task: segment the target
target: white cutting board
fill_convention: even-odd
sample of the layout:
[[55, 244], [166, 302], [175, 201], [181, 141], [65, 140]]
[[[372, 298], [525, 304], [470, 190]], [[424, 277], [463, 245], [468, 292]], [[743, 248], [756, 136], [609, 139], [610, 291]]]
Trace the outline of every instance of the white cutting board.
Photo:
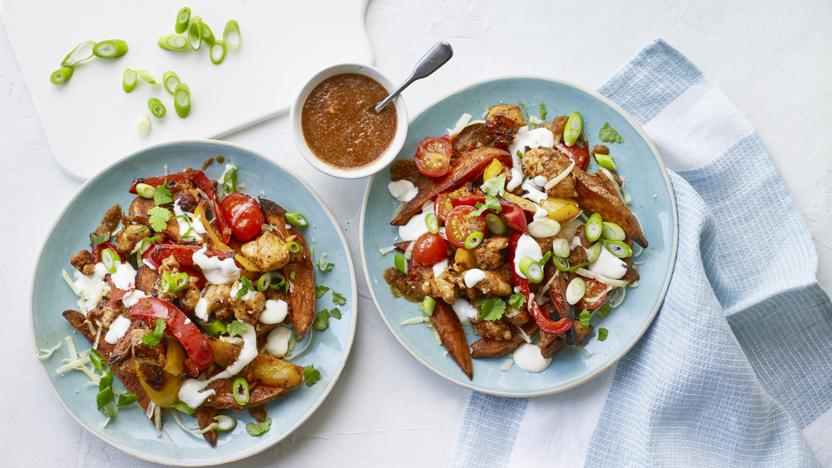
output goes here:
[[[183, 139], [216, 137], [286, 111], [300, 86], [318, 70], [338, 62], [372, 63], [372, 52], [364, 26], [365, 0], [291, 1], [210, 0], [186, 2], [163, 0], [121, 1], [103, 0], [48, 1], [44, 0], [3, 0], [1, 10], [5, 26], [57, 163], [71, 175], [85, 179], [117, 159], [140, 148], [160, 142]], [[242, 47], [236, 52], [230, 51], [221, 66], [212, 64], [205, 49], [181, 53], [165, 51], [156, 46], [158, 36], [174, 32], [175, 13], [186, 4], [208, 24], [219, 38], [228, 19], [237, 19], [242, 33]], [[58, 68], [62, 59], [78, 42], [103, 39], [122, 38], [129, 44], [129, 53], [117, 60], [94, 59], [77, 67], [71, 80], [64, 86], [54, 86], [48, 81], [52, 71]], [[174, 70], [190, 88], [192, 96], [191, 114], [183, 120], [175, 114], [171, 96], [160, 86], [152, 87], [141, 82], [130, 95], [120, 88], [124, 68], [148, 69], [160, 80], [164, 70]], [[167, 108], [167, 115], [160, 121], [147, 112], [147, 99], [158, 96]], [[152, 132], [144, 137], [137, 132], [137, 119], [142, 112], [151, 117]]]

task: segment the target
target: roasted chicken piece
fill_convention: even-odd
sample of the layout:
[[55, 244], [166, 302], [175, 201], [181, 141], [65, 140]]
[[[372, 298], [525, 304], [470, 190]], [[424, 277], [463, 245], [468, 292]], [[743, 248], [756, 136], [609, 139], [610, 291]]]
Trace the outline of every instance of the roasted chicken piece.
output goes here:
[[206, 303], [206, 308], [209, 317], [213, 314], [220, 318], [229, 319], [233, 314], [230, 308], [232, 298], [230, 297], [231, 285], [221, 285], [209, 284], [202, 290], [202, 297]]
[[[557, 150], [550, 148], [534, 148], [525, 152], [522, 159], [523, 171], [527, 176], [532, 177], [543, 176], [548, 181], [553, 179], [569, 168], [571, 161], [568, 157], [561, 155]], [[575, 191], [575, 176], [570, 173], [562, 181], [545, 191], [550, 197], [567, 198], [573, 198], [577, 195]]]
[[506, 268], [502, 268], [498, 270], [483, 270], [485, 277], [475, 285], [475, 288], [487, 296], [509, 296], [513, 291], [510, 281], [510, 271]]
[[484, 123], [473, 123], [468, 125], [457, 134], [453, 136], [452, 141], [453, 151], [456, 156], [466, 151], [477, 148], [487, 146], [492, 146], [494, 141], [494, 137], [486, 131], [486, 127]]
[[290, 255], [287, 245], [287, 241], [280, 237], [277, 233], [272, 230], [265, 230], [254, 240], [245, 243], [241, 248], [243, 255], [254, 263], [260, 271], [273, 271], [284, 267], [289, 263]]
[[486, 238], [480, 246], [472, 251], [476, 259], [476, 263], [479, 268], [486, 270], [494, 270], [502, 266], [505, 262], [503, 250], [507, 248], [509, 244], [508, 238], [503, 236], [497, 236]]
[[438, 297], [448, 304], [454, 304], [456, 300], [457, 286], [461, 280], [450, 269], [444, 270], [439, 276], [434, 276], [432, 269], [426, 269], [421, 272], [423, 278], [422, 289], [422, 293], [427, 296]]
[[136, 197], [131, 203], [128, 209], [127, 219], [132, 223], [141, 224], [147, 224], [149, 221], [148, 211], [153, 208], [155, 204], [153, 199], [146, 199], [142, 197]]
[[87, 319], [92, 322], [107, 328], [119, 315], [126, 314], [127, 311], [120, 301], [114, 302], [102, 298], [96, 305], [87, 315]]
[[485, 130], [493, 139], [493, 145], [499, 148], [507, 148], [514, 141], [514, 136], [519, 128], [526, 124], [521, 108], [517, 105], [503, 104], [499, 104], [490, 108], [487, 113], [485, 120]]
[[484, 339], [496, 341], [506, 341], [512, 339], [512, 332], [507, 324], [499, 320], [489, 321], [476, 319], [472, 319], [471, 323], [477, 334]]
[[152, 233], [149, 227], [142, 224], [131, 224], [126, 226], [116, 237], [117, 245], [118, 249], [122, 252], [132, 252], [136, 246], [138, 242], [147, 237], [150, 237]]
[[112, 233], [118, 226], [121, 220], [122, 214], [121, 208], [119, 204], [115, 204], [107, 210], [101, 219], [98, 227], [95, 229], [94, 234], [99, 235], [99, 236]]
[[87, 249], [82, 249], [72, 256], [70, 263], [74, 268], [83, 274], [88, 276], [93, 274], [95, 269], [95, 262], [92, 254]]

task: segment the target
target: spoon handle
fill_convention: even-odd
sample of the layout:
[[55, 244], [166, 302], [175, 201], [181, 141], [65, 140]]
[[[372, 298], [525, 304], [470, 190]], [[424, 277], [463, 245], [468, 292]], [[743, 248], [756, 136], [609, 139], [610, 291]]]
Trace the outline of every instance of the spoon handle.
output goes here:
[[414, 81], [427, 77], [447, 62], [453, 55], [453, 50], [450, 44], [444, 41], [440, 41], [433, 46], [416, 64], [409, 77], [388, 96], [375, 106], [375, 111], [380, 112], [406, 88]]

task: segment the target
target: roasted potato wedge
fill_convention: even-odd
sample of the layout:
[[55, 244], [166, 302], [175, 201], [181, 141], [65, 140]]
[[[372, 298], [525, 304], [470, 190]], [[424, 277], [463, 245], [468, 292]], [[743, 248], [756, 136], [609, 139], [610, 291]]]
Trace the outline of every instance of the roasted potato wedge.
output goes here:
[[[246, 367], [244, 372], [254, 380], [258, 380], [269, 386], [288, 388], [294, 388], [301, 384], [303, 376], [303, 368], [267, 354], [261, 353]], [[214, 361], [221, 366], [226, 367], [234, 362], [237, 358], [241, 348], [234, 344], [214, 339], [209, 339], [209, 344], [214, 354]]]
[[522, 336], [518, 335], [513, 336], [511, 340], [503, 341], [498, 341], [486, 339], [481, 339], [472, 344], [471, 349], [471, 354], [474, 359], [486, 358], [492, 358], [504, 356], [512, 352], [520, 346], [523, 342]]
[[450, 355], [470, 380], [473, 376], [473, 364], [469, 348], [461, 322], [450, 306], [441, 300], [437, 300], [434, 312], [431, 316], [431, 323], [438, 333], [442, 343]]
[[613, 222], [619, 225], [629, 238], [646, 248], [648, 244], [637, 218], [621, 199], [611, 181], [604, 174], [588, 174], [576, 166], [573, 171], [576, 177], [576, 183], [575, 188], [578, 195], [575, 199], [581, 207], [587, 211], [599, 213], [605, 221]]
[[[197, 409], [196, 414], [197, 423], [200, 430], [203, 430], [214, 422], [214, 417], [221, 413], [218, 409], [203, 405]], [[208, 443], [213, 447], [215, 447], [217, 442], [218, 432], [215, 430], [211, 430], [203, 433], [203, 436]]]
[[[232, 386], [232, 379], [220, 379], [211, 383], [207, 388], [216, 392], [206, 400], [203, 406], [206, 406], [217, 409], [230, 409], [238, 411], [243, 409], [243, 406], [239, 405], [233, 397]], [[255, 383], [250, 385], [250, 397], [249, 402], [245, 407], [259, 406], [270, 402], [278, 398], [287, 392], [287, 388], [271, 386], [260, 383]]]

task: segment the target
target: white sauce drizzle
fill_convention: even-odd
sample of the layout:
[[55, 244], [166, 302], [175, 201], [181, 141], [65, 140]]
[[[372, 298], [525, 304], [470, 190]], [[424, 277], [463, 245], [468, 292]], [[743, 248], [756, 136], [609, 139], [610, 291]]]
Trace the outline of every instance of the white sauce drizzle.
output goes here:
[[523, 343], [513, 352], [512, 357], [516, 365], [520, 368], [528, 372], [535, 373], [541, 372], [548, 368], [552, 360], [551, 358], [546, 358], [542, 356], [539, 346], [535, 344]]
[[284, 327], [278, 327], [270, 332], [268, 336], [267, 341], [264, 348], [267, 353], [273, 356], [281, 358], [288, 352], [291, 335], [291, 329]]
[[478, 318], [478, 310], [473, 306], [466, 300], [459, 297], [452, 306], [453, 311], [455, 312], [459, 319], [463, 323], [469, 323], [471, 319], [475, 319]]
[[530, 148], [549, 147], [554, 146], [554, 135], [548, 128], [542, 127], [530, 130], [528, 126], [524, 126], [519, 129], [515, 136], [513, 143], [509, 146], [509, 152], [512, 158], [512, 162], [511, 179], [506, 188], [511, 191], [517, 188], [521, 184], [523, 179], [522, 164], [521, 158], [517, 157], [517, 150], [524, 154], [526, 147]]
[[123, 290], [129, 290], [135, 288], [135, 281], [136, 271], [130, 264], [125, 262], [126, 263], [120, 263], [116, 268], [116, 272], [111, 275], [111, 279], [116, 288]]
[[131, 325], [131, 320], [120, 314], [111, 324], [104, 338], [106, 342], [112, 345], [116, 344], [125, 334]]
[[205, 297], [201, 297], [198, 301], [194, 309], [194, 314], [195, 312], [196, 317], [204, 321], [209, 321], [208, 301]]
[[412, 217], [405, 225], [399, 226], [399, 238], [403, 241], [414, 241], [423, 234], [429, 232], [425, 219], [428, 214], [435, 214], [434, 204], [432, 201], [427, 203], [423, 207], [422, 212]]
[[75, 278], [73, 282], [73, 286], [74, 290], [79, 297], [78, 306], [82, 312], [86, 313], [93, 309], [96, 305], [110, 290], [109, 284], [104, 280], [108, 272], [105, 266], [101, 263], [97, 263], [93, 274], [88, 276], [84, 275], [78, 271], [75, 272]]
[[283, 322], [288, 314], [288, 303], [283, 300], [276, 300], [268, 299], [265, 304], [265, 308], [261, 313], [259, 319], [260, 322], [266, 324], [275, 324]]
[[196, 216], [192, 213], [187, 212], [182, 209], [176, 200], [173, 207], [175, 218], [178, 224], [180, 238], [185, 241], [193, 241], [198, 242], [202, 240], [202, 236], [199, 234], [207, 234], [200, 217]]
[[235, 282], [231, 289], [229, 293], [229, 297], [233, 299], [237, 299], [244, 301], [249, 301], [255, 297], [255, 291], [251, 290], [247, 290], [247, 291], [241, 298], [237, 298], [237, 294], [242, 288], [242, 282]]
[[388, 184], [388, 191], [395, 199], [401, 202], [408, 202], [414, 198], [415, 198], [419, 191], [411, 181], [407, 180], [401, 180], [397, 181], [393, 181]]
[[241, 269], [237, 267], [233, 258], [227, 258], [221, 259], [217, 257], [209, 257], [206, 255], [207, 245], [195, 252], [192, 256], [193, 261], [201, 270], [206, 279], [209, 283], [219, 285], [232, 283], [240, 278]]
[[606, 247], [602, 246], [600, 255], [596, 261], [589, 264], [587, 268], [590, 271], [608, 278], [615, 279], [620, 279], [627, 273], [627, 267], [626, 263], [608, 251]]
[[474, 268], [467, 270], [464, 274], [464, 282], [467, 288], [473, 288], [481, 281], [485, 278], [485, 272], [480, 269]]
[[125, 307], [129, 308], [136, 304], [142, 298], [146, 297], [146, 294], [141, 290], [135, 289], [126, 293], [122, 298], [122, 302]]

